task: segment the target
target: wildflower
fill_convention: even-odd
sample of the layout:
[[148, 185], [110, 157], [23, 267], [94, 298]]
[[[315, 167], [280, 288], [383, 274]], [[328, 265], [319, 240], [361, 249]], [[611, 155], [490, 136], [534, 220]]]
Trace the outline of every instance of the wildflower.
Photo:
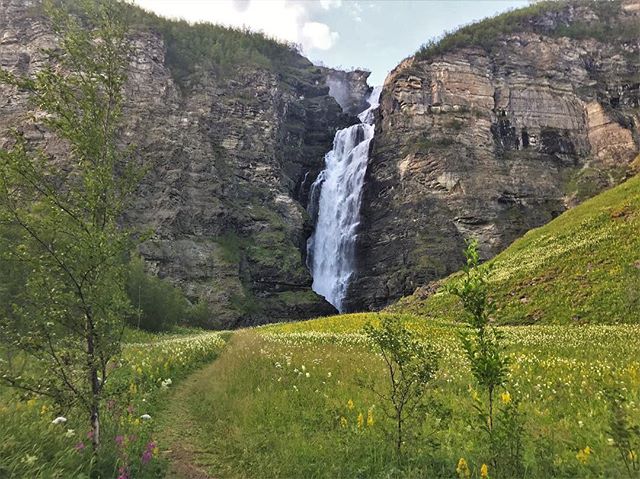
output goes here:
[[637, 461], [637, 455], [635, 451], [631, 450], [628, 453], [628, 458], [632, 463]]
[[357, 418], [357, 424], [358, 428], [362, 428], [364, 424], [364, 417], [362, 413], [360, 412]]
[[144, 414], [140, 416], [140, 419], [146, 420], [150, 420], [151, 418], [152, 417], [148, 414]]
[[40, 415], [45, 415], [47, 413], [48, 409], [47, 405], [43, 405], [40, 410]]
[[124, 442], [125, 439], [123, 435], [117, 435], [114, 440], [118, 446], [122, 446]]
[[63, 424], [67, 422], [67, 420], [65, 417], [61, 416], [57, 417], [51, 423], [56, 425], [59, 424]]
[[346, 428], [348, 423], [347, 419], [343, 416], [340, 419], [340, 424], [342, 428]]
[[576, 455], [577, 460], [583, 464], [586, 464], [591, 454], [592, 450], [589, 446], [584, 447], [586, 448], [580, 450]]
[[501, 394], [501, 399], [504, 405], [511, 403], [511, 396], [509, 392], [507, 391], [505, 391], [505, 392]]
[[310, 373], [308, 371], [306, 374], [307, 379], [308, 378], [310, 377]]
[[466, 479], [470, 478], [471, 473], [467, 463], [465, 459], [464, 458], [460, 458], [457, 465], [456, 470], [457, 473], [460, 479]]
[[21, 461], [29, 465], [31, 465], [37, 461], [37, 456], [33, 455], [26, 455], [24, 459]]
[[608, 439], [607, 437], [607, 443], [612, 446], [615, 445], [615, 441], [614, 439], [609, 437]]
[[169, 377], [161, 382], [161, 386], [163, 389], [167, 389], [172, 383], [172, 381]]
[[75, 448], [76, 451], [80, 452], [84, 450], [86, 446], [85, 445], [81, 440], [80, 442], [76, 444], [74, 448]]
[[34, 406], [37, 402], [38, 401], [34, 398], [27, 400], [27, 407], [30, 408]]
[[302, 365], [301, 368], [303, 372], [307, 370], [306, 369], [305, 365]]
[[65, 437], [70, 438], [68, 437], [73, 437], [75, 435], [75, 431], [72, 429], [67, 429], [67, 430], [64, 435]]
[[480, 471], [480, 477], [483, 479], [487, 479], [489, 476], [488, 471], [488, 467], [486, 464], [482, 464]]
[[354, 401], [353, 403], [352, 399], [348, 399], [350, 400], [347, 403], [347, 407], [350, 411], [351, 410], [354, 408]]
[[374, 407], [372, 407], [368, 409], [367, 420], [367, 425], [368, 427], [372, 427], [374, 425], [373, 408]]

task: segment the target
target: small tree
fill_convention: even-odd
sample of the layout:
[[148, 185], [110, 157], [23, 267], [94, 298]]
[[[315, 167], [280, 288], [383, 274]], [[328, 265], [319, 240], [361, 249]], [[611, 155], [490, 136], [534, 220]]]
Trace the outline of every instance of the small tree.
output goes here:
[[376, 394], [386, 406], [390, 406], [387, 413], [395, 424], [394, 440], [396, 452], [400, 457], [407, 426], [418, 419], [419, 408], [423, 405], [428, 389], [438, 369], [438, 354], [430, 347], [417, 339], [414, 333], [405, 327], [399, 318], [386, 316], [381, 319], [380, 327], [375, 327], [369, 324], [365, 326], [364, 332], [380, 353], [386, 366], [387, 371], [388, 387], [382, 392], [373, 384], [363, 384]]
[[479, 388], [484, 391], [487, 402], [483, 404], [479, 397], [474, 405], [478, 411], [482, 425], [488, 436], [492, 465], [497, 468], [499, 455], [505, 455], [501, 448], [501, 444], [508, 447], [511, 452], [502, 462], [511, 470], [519, 469], [522, 455], [521, 446], [522, 427], [519, 417], [517, 401], [513, 401], [509, 393], [504, 393], [502, 397], [503, 409], [503, 427], [496, 431], [495, 419], [497, 390], [507, 383], [510, 359], [505, 352], [502, 333], [491, 322], [491, 317], [496, 311], [496, 305], [489, 295], [488, 284], [489, 267], [480, 267], [478, 244], [476, 240], [468, 241], [465, 252], [466, 262], [463, 268], [463, 276], [461, 280], [452, 282], [444, 287], [446, 291], [460, 298], [465, 313], [464, 320], [472, 331], [464, 331], [460, 336], [463, 348], [471, 367], [472, 374]]
[[[119, 353], [124, 321], [129, 305], [125, 291], [126, 255], [134, 245], [132, 232], [119, 227], [118, 221], [141, 176], [141, 169], [132, 159], [129, 151], [118, 146], [118, 138], [129, 49], [121, 3], [111, 0], [97, 2], [78, 2], [83, 8], [78, 17], [49, 3], [46, 10], [60, 38], [59, 48], [49, 52], [50, 64], [31, 77], [21, 77], [0, 69], [0, 81], [27, 93], [33, 105], [33, 121], [42, 123], [66, 145], [66, 157], [51, 158], [16, 132], [13, 147], [0, 153], [0, 221], [16, 233], [9, 247], [3, 251], [8, 260], [28, 265], [25, 290], [11, 317], [1, 317], [2, 351], [13, 355], [14, 361], [0, 361], [0, 373], [3, 381], [14, 387], [53, 398], [63, 409], [75, 406], [83, 409], [89, 418], [94, 450], [100, 445], [100, 409], [111, 360]], [[15, 352], [24, 362], [16, 365]]]

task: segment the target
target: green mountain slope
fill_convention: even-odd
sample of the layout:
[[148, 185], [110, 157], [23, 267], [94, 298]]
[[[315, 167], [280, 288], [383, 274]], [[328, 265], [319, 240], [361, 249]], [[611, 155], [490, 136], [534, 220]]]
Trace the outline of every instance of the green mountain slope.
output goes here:
[[[605, 192], [566, 212], [543, 227], [530, 231], [487, 264], [492, 269], [491, 278], [492, 291], [499, 309], [496, 319], [501, 323], [514, 324], [547, 324], [640, 322], [640, 174], [618, 186]], [[454, 319], [461, 313], [457, 301], [448, 294], [437, 292], [439, 284], [430, 284], [388, 308], [392, 311], [417, 314], [440, 319]]]

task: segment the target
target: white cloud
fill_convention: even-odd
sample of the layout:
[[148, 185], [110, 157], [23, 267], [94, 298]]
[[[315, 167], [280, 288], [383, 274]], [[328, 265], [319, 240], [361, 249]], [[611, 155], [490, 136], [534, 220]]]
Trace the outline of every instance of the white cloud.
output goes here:
[[304, 49], [311, 49], [328, 50], [335, 44], [339, 37], [339, 33], [331, 31], [331, 30], [327, 24], [316, 22], [306, 22], [302, 28], [302, 44]]
[[[282, 0], [133, 0], [138, 6], [166, 17], [183, 19], [190, 22], [210, 22], [235, 27], [246, 27], [255, 31], [261, 31], [274, 38], [303, 45], [303, 49], [314, 49], [326, 50], [332, 47], [339, 37], [338, 33], [331, 30], [329, 26], [323, 23], [310, 21], [310, 10], [319, 8], [317, 3]], [[341, 0], [321, 0], [320, 5], [323, 9], [335, 8], [341, 6]]]
[[342, 0], [320, 0], [320, 6], [325, 10], [329, 10], [333, 8], [337, 8], [341, 7], [342, 3]]

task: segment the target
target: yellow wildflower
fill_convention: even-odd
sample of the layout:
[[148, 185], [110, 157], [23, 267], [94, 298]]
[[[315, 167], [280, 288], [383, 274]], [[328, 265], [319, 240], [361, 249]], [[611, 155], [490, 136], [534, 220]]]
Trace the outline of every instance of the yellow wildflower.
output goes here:
[[460, 479], [466, 479], [470, 478], [471, 473], [467, 463], [465, 459], [464, 458], [460, 458], [457, 465], [456, 470], [457, 474]]
[[577, 460], [583, 464], [586, 464], [592, 452], [592, 449], [588, 446], [585, 447], [585, 448], [579, 451], [576, 455]]
[[357, 424], [358, 428], [362, 428], [364, 424], [364, 417], [362, 413], [360, 412], [357, 418]]
[[34, 398], [27, 400], [27, 406], [30, 408], [34, 406], [37, 402], [38, 401]]
[[346, 428], [348, 422], [347, 420], [344, 416], [340, 418], [340, 424], [342, 428]]
[[140, 424], [140, 419], [138, 418], [136, 418], [133, 422], [135, 426], [139, 426]]
[[45, 415], [48, 411], [48, 407], [47, 405], [43, 405], [40, 410], [40, 415]]
[[507, 391], [505, 391], [505, 392], [501, 394], [501, 399], [504, 405], [511, 403], [511, 396], [509, 392]]
[[629, 461], [634, 462], [638, 461], [637, 460], [637, 455], [635, 451], [631, 450], [628, 453], [628, 457]]
[[482, 464], [480, 471], [480, 474], [481, 478], [486, 479], [489, 477], [488, 471], [488, 467], [486, 464]]
[[137, 392], [137, 385], [135, 383], [131, 383], [130, 386], [129, 390], [132, 395], [135, 395]]
[[367, 426], [370, 427], [374, 425], [373, 408], [369, 408], [368, 410], [367, 421]]
[[354, 408], [354, 401], [353, 403], [352, 399], [348, 399], [350, 400], [347, 403], [347, 407], [350, 411], [351, 410]]

